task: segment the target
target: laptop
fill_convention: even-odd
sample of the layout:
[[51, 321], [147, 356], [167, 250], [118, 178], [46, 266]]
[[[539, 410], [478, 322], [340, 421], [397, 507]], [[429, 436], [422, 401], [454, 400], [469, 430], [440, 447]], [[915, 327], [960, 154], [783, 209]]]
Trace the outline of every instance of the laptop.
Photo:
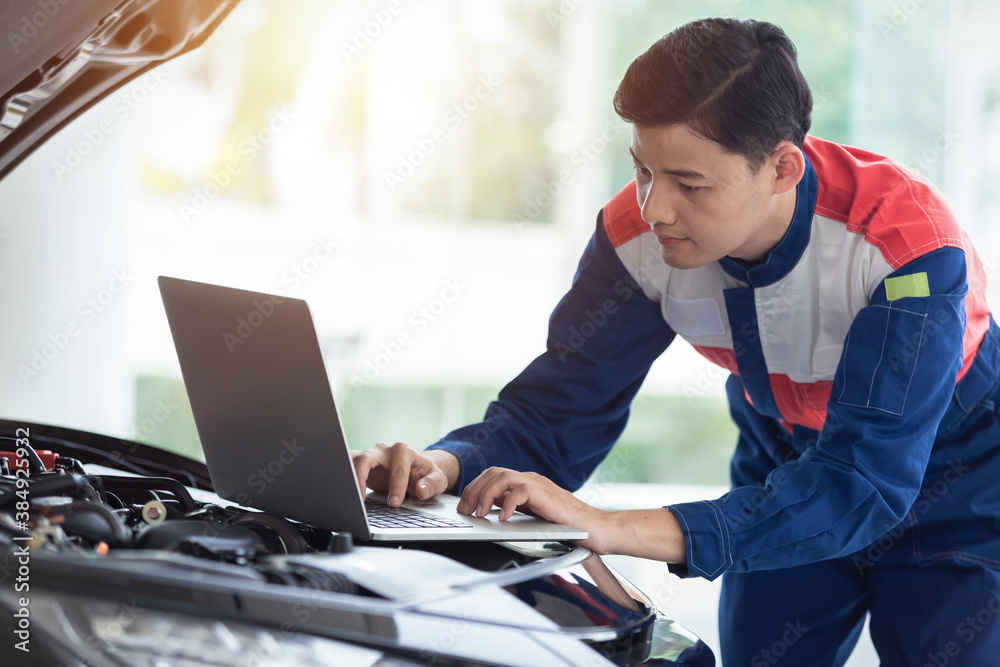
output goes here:
[[160, 276], [158, 283], [214, 491], [224, 499], [335, 532], [349, 532], [356, 540], [417, 541], [550, 541], [587, 539], [588, 532], [519, 513], [501, 523], [498, 508], [482, 519], [457, 513], [458, 496], [446, 494], [424, 502], [408, 496], [401, 509], [388, 508], [383, 494], [365, 493], [359, 487], [308, 305], [303, 300]]

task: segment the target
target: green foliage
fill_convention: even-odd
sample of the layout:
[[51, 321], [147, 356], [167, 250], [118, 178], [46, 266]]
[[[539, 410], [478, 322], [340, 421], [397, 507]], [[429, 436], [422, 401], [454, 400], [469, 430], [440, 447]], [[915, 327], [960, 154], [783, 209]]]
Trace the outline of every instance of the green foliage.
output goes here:
[[[633, 403], [630, 420], [612, 456], [597, 470], [604, 481], [728, 485], [728, 460], [735, 446], [737, 431], [729, 416], [725, 400], [717, 398], [689, 398], [640, 394]], [[353, 448], [366, 448], [377, 442], [391, 443], [401, 440], [419, 448], [433, 443], [452, 429], [481, 420], [487, 405], [496, 396], [497, 388], [482, 386], [454, 387], [432, 386], [371, 386], [352, 391], [343, 404], [344, 429]]]
[[729, 459], [735, 447], [738, 432], [728, 413], [728, 406], [723, 398], [697, 398], [640, 394], [633, 402], [630, 420], [613, 453], [601, 465], [595, 473], [602, 482], [729, 485]]
[[[630, 420], [611, 457], [597, 471], [603, 481], [728, 485], [728, 460], [735, 445], [737, 433], [724, 400], [717, 398], [689, 398], [640, 394], [633, 403]], [[433, 443], [454, 428], [481, 420], [489, 402], [496, 397], [498, 387], [425, 385], [417, 386], [372, 386], [354, 388], [338, 402], [346, 437], [352, 449], [365, 449], [378, 442], [404, 441], [419, 449]], [[140, 376], [137, 381], [133, 439], [203, 461], [200, 443], [183, 383], [180, 379], [155, 376]]]

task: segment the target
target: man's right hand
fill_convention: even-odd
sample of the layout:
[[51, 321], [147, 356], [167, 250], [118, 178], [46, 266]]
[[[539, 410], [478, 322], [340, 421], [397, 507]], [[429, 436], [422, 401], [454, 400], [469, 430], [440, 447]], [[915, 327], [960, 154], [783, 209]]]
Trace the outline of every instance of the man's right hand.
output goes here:
[[459, 464], [455, 455], [443, 450], [415, 451], [402, 441], [390, 446], [379, 442], [368, 450], [351, 452], [360, 489], [370, 488], [387, 494], [389, 506], [398, 507], [407, 493], [421, 500], [426, 500], [456, 487], [459, 474]]

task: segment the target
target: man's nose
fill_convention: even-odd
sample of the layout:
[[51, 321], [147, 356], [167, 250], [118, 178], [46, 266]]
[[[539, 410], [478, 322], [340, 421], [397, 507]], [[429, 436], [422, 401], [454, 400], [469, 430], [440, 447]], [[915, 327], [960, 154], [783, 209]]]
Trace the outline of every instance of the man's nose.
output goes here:
[[666, 188], [655, 184], [650, 184], [647, 189], [640, 205], [640, 209], [643, 220], [652, 227], [657, 223], [672, 224], [676, 222], [676, 210], [671, 195]]

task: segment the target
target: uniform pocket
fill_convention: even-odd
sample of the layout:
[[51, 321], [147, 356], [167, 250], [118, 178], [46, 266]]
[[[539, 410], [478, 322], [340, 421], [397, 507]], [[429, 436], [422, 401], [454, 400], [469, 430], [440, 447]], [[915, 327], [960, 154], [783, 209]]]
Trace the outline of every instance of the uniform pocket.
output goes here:
[[726, 330], [719, 304], [713, 298], [685, 299], [679, 299], [667, 294], [667, 306], [666, 319], [668, 324], [674, 331], [682, 336], [699, 337], [716, 337], [725, 335]]
[[904, 299], [888, 304], [874, 305], [859, 311], [849, 331], [841, 363], [844, 380], [842, 389], [837, 399], [839, 404], [857, 407], [866, 407], [902, 416], [921, 347], [927, 314], [927, 303], [919, 299]]

